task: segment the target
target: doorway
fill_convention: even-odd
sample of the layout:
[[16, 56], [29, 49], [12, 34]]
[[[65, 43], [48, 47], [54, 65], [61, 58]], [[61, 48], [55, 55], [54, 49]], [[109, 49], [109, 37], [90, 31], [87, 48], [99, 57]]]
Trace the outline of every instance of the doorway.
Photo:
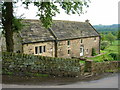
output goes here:
[[84, 47], [82, 46], [80, 46], [80, 56], [83, 56], [84, 54]]

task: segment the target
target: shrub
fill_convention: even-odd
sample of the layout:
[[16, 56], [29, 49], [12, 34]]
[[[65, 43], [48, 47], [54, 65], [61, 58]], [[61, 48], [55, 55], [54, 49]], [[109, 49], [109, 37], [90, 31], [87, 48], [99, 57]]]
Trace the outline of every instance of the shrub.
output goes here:
[[116, 53], [110, 53], [109, 55], [115, 60], [117, 60], [118, 56], [118, 54]]
[[101, 50], [103, 50], [107, 47], [108, 47], [110, 43], [107, 41], [102, 41], [101, 44]]
[[92, 52], [91, 56], [93, 56], [97, 55], [95, 48], [92, 48]]

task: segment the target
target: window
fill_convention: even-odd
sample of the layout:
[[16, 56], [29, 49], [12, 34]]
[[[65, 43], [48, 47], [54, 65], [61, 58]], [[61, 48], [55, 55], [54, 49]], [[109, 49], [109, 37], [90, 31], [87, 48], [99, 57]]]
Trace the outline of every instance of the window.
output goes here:
[[36, 46], [35, 49], [35, 54], [40, 54], [44, 52], [46, 52], [46, 46]]
[[80, 53], [82, 53], [83, 49], [81, 47], [80, 49]]
[[89, 50], [87, 48], [86, 50], [86, 54], [88, 54]]
[[70, 50], [68, 50], [68, 54], [70, 54]]
[[35, 54], [38, 54], [38, 47], [35, 47]]
[[81, 35], [83, 33], [81, 30]]
[[94, 37], [94, 40], [96, 40], [96, 37]]
[[46, 52], [46, 46], [43, 46], [43, 52]]
[[42, 46], [39, 46], [39, 53], [42, 53]]
[[83, 39], [81, 39], [80, 43], [83, 43]]
[[70, 41], [67, 41], [67, 45], [70, 45]]

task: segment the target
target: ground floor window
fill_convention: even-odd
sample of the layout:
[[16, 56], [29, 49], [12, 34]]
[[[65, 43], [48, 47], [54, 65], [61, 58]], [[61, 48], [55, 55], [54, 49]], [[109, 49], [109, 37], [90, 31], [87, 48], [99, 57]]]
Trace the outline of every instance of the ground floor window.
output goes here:
[[35, 54], [40, 54], [44, 52], [46, 52], [46, 46], [36, 46], [35, 49]]
[[43, 52], [46, 52], [46, 46], [43, 46]]
[[68, 50], [68, 54], [70, 54], [70, 50]]
[[38, 54], [38, 47], [35, 47], [35, 54]]
[[89, 52], [88, 48], [87, 50], [86, 48], [86, 54], [90, 53]]

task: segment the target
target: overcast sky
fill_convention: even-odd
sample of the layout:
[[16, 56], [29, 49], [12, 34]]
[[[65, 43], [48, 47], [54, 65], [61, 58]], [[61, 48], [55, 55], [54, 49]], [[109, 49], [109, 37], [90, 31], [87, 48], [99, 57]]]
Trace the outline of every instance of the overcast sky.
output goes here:
[[[89, 19], [91, 24], [96, 25], [100, 24], [105, 25], [117, 24], [118, 22], [118, 3], [120, 0], [89, 0], [92, 2], [88, 5], [91, 6], [85, 10], [88, 12], [80, 16], [76, 15], [69, 15], [65, 14], [63, 10], [61, 10], [61, 14], [57, 14], [57, 16], [52, 19], [59, 20], [65, 20], [76, 21], [80, 21], [84, 22], [87, 19]], [[20, 15], [24, 13], [24, 17], [28, 19], [38, 19], [38, 17], [36, 17], [36, 14], [37, 8], [35, 8], [35, 7], [31, 5], [29, 9], [30, 10], [26, 10], [22, 7], [18, 8], [15, 12], [17, 11], [17, 15]]]

